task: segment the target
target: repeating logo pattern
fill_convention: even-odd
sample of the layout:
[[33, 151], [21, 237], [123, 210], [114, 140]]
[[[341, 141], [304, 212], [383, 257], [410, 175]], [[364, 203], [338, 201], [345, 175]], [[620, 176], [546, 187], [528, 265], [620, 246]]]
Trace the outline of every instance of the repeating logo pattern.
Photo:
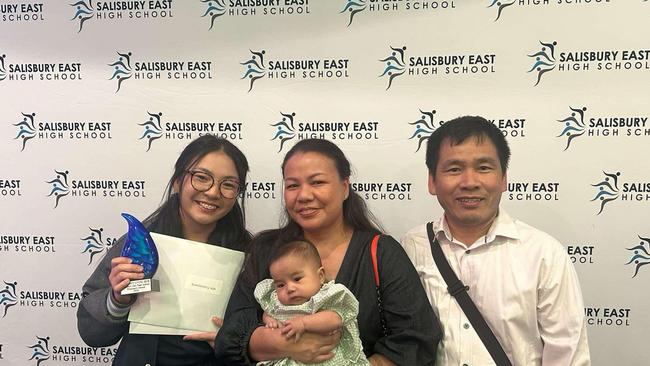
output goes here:
[[19, 129], [17, 134], [14, 139], [22, 139], [22, 145], [21, 152], [24, 151], [27, 141], [35, 137], [36, 135], [36, 129], [34, 123], [34, 118], [36, 115], [35, 113], [27, 114], [20, 112], [23, 116], [22, 121], [16, 124], [12, 124]]
[[540, 83], [542, 76], [546, 73], [555, 69], [556, 65], [555, 48], [557, 44], [557, 41], [549, 42], [545, 42], [539, 41], [542, 46], [540, 50], [527, 56], [534, 60], [534, 64], [528, 72], [537, 72], [537, 80], [534, 86], [536, 86]]
[[94, 14], [94, 9], [92, 5], [92, 0], [81, 0], [69, 5], [75, 8], [75, 13], [71, 21], [79, 20], [79, 28], [78, 33], [82, 32], [84, 22], [88, 20], [93, 18]]
[[631, 248], [626, 248], [630, 253], [630, 260], [625, 264], [627, 265], [634, 264], [635, 268], [634, 275], [631, 277], [633, 278], [637, 276], [641, 267], [650, 264], [650, 238], [645, 238], [638, 236], [640, 240], [639, 244]]
[[146, 113], [150, 116], [148, 121], [137, 125], [143, 126], [144, 130], [139, 140], [145, 139], [148, 143], [147, 152], [151, 149], [151, 146], [154, 141], [162, 137], [163, 133], [161, 122], [162, 113], [153, 114], [148, 112]]
[[364, 0], [347, 0], [347, 1], [344, 7], [341, 11], [340, 13], [344, 13], [348, 12], [350, 14], [349, 19], [348, 27], [350, 26], [353, 20], [354, 16], [355, 15], [360, 12], [366, 9], [366, 1]]
[[47, 197], [51, 197], [54, 196], [55, 202], [54, 208], [57, 208], [59, 203], [60, 199], [66, 196], [70, 193], [70, 188], [68, 182], [68, 177], [69, 171], [56, 171], [55, 169], [56, 178], [45, 182], [51, 185], [51, 190]]
[[264, 64], [264, 60], [265, 50], [255, 51], [249, 50], [252, 55], [249, 59], [241, 63], [244, 67], [244, 74], [240, 79], [246, 79], [250, 80], [248, 93], [252, 90], [254, 82], [259, 79], [263, 78], [266, 74], [266, 69]]
[[[427, 112], [420, 110], [421, 115], [419, 120], [412, 122], [408, 124], [414, 126], [414, 131], [409, 140], [415, 139], [417, 138], [418, 143], [417, 148], [415, 152], [419, 151], [425, 141], [427, 141], [436, 128], [434, 120], [434, 115], [436, 114], [436, 110], [432, 110], [431, 112]], [[439, 125], [443, 123], [443, 121], [439, 121]]]
[[603, 172], [605, 178], [601, 181], [595, 184], [592, 184], [592, 186], [597, 188], [597, 193], [591, 201], [600, 201], [600, 209], [598, 215], [602, 212], [606, 204], [619, 198], [619, 192], [618, 179], [621, 173], [620, 172], [612, 173]]
[[583, 135], [584, 135], [586, 129], [585, 120], [584, 122], [585, 114], [587, 107], [577, 108], [570, 107], [571, 112], [570, 115], [565, 118], [557, 121], [564, 125], [562, 132], [556, 137], [566, 137], [567, 141], [566, 146], [564, 150], [565, 152], [570, 146], [572, 140]]
[[282, 150], [284, 145], [286, 141], [293, 139], [296, 135], [296, 129], [294, 125], [294, 121], [295, 113], [288, 114], [280, 113], [282, 116], [281, 120], [271, 125], [272, 127], [276, 127], [276, 131], [275, 136], [270, 141], [279, 140], [279, 148], [278, 153]]
[[210, 26], [209, 31], [213, 28], [216, 18], [220, 17], [226, 13], [226, 6], [223, 0], [201, 0], [202, 3], [206, 4], [207, 8], [205, 12], [202, 17], [210, 16]]
[[95, 255], [101, 253], [110, 249], [114, 243], [114, 241], [112, 241], [108, 238], [103, 238], [103, 228], [94, 229], [89, 227], [90, 235], [80, 239], [85, 247], [81, 253], [84, 254], [88, 253], [89, 257], [88, 265], [91, 264]]
[[131, 64], [131, 58], [132, 52], [124, 53], [116, 52], [120, 57], [114, 62], [108, 65], [113, 69], [113, 74], [109, 80], [117, 80], [117, 88], [115, 93], [119, 92], [122, 82], [132, 77], [133, 70]]
[[29, 361], [36, 360], [36, 365], [39, 366], [42, 362], [47, 360], [50, 358], [50, 354], [49, 343], [50, 337], [40, 337], [36, 336], [38, 341], [34, 345], [27, 347], [32, 350], [32, 355]]
[[0, 291], [0, 308], [2, 308], [3, 313], [2, 317], [5, 317], [9, 308], [16, 305], [18, 303], [16, 290], [17, 282], [9, 282], [3, 281], [6, 287]]
[[498, 21], [502, 14], [502, 12], [505, 8], [515, 4], [516, 0], [506, 1], [508, 0], [487, 0], [490, 1], [490, 6], [489, 4], [488, 8], [496, 7], [497, 15], [494, 21]]
[[386, 90], [390, 89], [393, 81], [396, 77], [403, 75], [406, 69], [405, 62], [405, 55], [406, 47], [397, 48], [390, 46], [390, 48], [392, 51], [389, 56], [383, 59], [378, 60], [384, 64], [384, 72], [378, 77], [388, 77], [388, 85]]

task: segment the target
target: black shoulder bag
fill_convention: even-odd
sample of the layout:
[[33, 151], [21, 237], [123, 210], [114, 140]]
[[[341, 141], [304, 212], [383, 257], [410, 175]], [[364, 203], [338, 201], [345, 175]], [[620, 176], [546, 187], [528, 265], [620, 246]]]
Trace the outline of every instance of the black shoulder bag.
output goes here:
[[469, 287], [463, 284], [459, 279], [450, 266], [433, 232], [433, 223], [427, 223], [427, 232], [430, 243], [432, 254], [437, 267], [448, 287], [448, 291], [456, 300], [474, 328], [477, 334], [485, 346], [495, 363], [499, 366], [510, 366], [512, 365], [505, 352], [478, 309], [467, 292]]

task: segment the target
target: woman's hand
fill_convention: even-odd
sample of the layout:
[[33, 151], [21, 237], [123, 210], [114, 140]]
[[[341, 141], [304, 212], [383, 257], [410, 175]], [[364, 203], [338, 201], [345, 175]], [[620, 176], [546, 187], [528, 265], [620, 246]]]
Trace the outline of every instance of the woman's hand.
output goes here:
[[334, 357], [333, 351], [339, 343], [341, 336], [340, 330], [332, 333], [329, 335], [320, 335], [307, 332], [302, 335], [299, 341], [295, 342], [290, 353], [290, 356], [293, 360], [307, 364], [324, 362]]
[[113, 299], [122, 304], [129, 304], [136, 295], [121, 295], [121, 291], [127, 287], [131, 280], [138, 280], [144, 278], [143, 267], [139, 265], [133, 264], [131, 259], [126, 257], [116, 257], [111, 260], [111, 265], [112, 267], [108, 277], [113, 294]]
[[[195, 333], [184, 336], [182, 340], [189, 341], [206, 341], [214, 350], [215, 343], [214, 343], [216, 336], [216, 331], [214, 332], [207, 332]], [[211, 319], [214, 325], [219, 329], [223, 324], [223, 320], [217, 316], [213, 316]]]

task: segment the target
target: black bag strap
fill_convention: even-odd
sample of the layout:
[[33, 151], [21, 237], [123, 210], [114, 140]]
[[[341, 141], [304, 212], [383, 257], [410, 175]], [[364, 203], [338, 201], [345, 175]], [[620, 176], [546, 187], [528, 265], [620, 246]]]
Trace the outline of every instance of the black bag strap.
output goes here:
[[384, 336], [388, 336], [389, 333], [385, 316], [383, 306], [380, 287], [380, 282], [378, 265], [377, 254], [377, 249], [380, 236], [379, 233], [373, 237], [370, 248], [371, 253], [372, 265], [374, 274], [374, 278], [376, 289], [377, 299], [377, 303], [380, 316], [380, 320], [383, 333]]
[[468, 291], [469, 287], [463, 284], [450, 266], [433, 232], [433, 225], [430, 221], [427, 225], [427, 232], [430, 243], [432, 254], [437, 267], [448, 287], [448, 291], [456, 300], [472, 325], [494, 361], [499, 366], [511, 366], [511, 363], [502, 347], [469, 295]]

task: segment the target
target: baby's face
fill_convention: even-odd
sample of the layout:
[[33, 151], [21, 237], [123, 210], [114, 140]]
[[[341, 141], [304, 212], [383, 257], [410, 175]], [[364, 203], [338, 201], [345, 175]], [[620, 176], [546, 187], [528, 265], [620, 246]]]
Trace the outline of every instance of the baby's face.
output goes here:
[[279, 301], [284, 305], [299, 305], [305, 303], [320, 290], [321, 286], [324, 282], [324, 269], [312, 260], [307, 260], [299, 255], [290, 254], [276, 260], [270, 267], [270, 274], [273, 279]]

